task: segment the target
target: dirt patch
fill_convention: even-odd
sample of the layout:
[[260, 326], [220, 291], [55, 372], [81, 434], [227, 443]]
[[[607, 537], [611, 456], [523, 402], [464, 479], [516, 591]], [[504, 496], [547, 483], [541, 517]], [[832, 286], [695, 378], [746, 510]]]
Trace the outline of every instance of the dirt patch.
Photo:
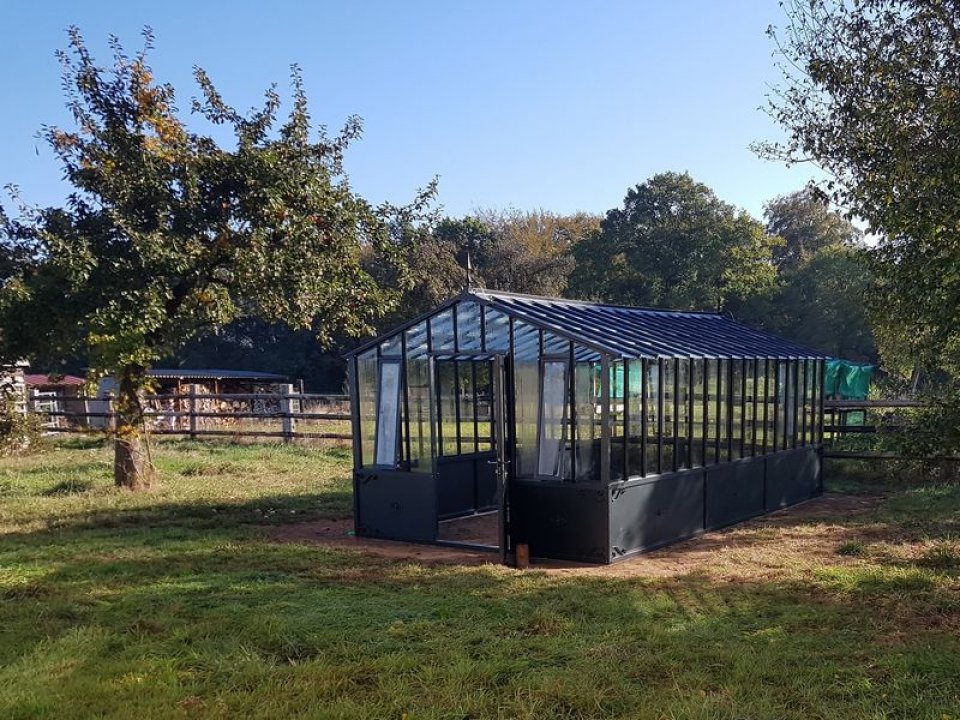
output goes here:
[[[869, 535], [869, 528], [849, 527], [844, 520], [875, 508], [883, 498], [829, 494], [724, 530], [712, 532], [607, 566], [545, 560], [535, 561], [533, 568], [557, 575], [569, 574], [614, 577], [660, 577], [697, 573], [732, 579], [759, 579], [818, 564], [855, 564], [863, 559], [838, 555], [838, 546], [845, 541]], [[376, 557], [417, 562], [470, 565], [498, 562], [498, 556], [492, 552], [354, 537], [352, 519], [291, 524], [271, 529], [271, 538], [281, 542], [311, 543], [353, 550]], [[459, 528], [450, 527], [448, 539], [464, 541], [481, 532], [484, 538], [496, 522], [496, 514], [471, 519]]]

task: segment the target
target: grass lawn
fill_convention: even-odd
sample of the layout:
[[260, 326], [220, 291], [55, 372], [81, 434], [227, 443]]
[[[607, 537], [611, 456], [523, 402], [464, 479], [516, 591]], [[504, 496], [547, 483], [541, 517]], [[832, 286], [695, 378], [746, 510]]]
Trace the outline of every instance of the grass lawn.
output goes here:
[[[695, 569], [671, 574], [517, 571], [501, 567], [398, 561], [335, 546], [279, 541], [277, 524], [350, 516], [349, 453], [287, 446], [162, 442], [153, 451], [162, 486], [139, 495], [111, 487], [111, 453], [98, 442], [74, 439], [32, 458], [0, 459], [0, 718], [116, 717], [121, 718], [218, 717], [415, 718], [960, 718], [960, 486], [915, 485], [897, 489], [844, 482], [843, 489], [883, 495], [863, 513], [748, 526], [723, 536], [734, 539]], [[673, 554], [704, 550], [711, 538], [704, 538]]]

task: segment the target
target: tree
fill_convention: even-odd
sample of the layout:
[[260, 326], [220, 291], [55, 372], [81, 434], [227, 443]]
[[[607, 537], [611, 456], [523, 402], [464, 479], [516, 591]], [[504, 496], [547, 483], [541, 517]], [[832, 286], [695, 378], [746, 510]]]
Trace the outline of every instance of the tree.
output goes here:
[[770, 101], [770, 113], [788, 132], [787, 143], [758, 146], [760, 153], [790, 162], [815, 161], [830, 177], [820, 188], [849, 212], [866, 220], [879, 242], [873, 254], [876, 284], [868, 299], [886, 368], [908, 371], [916, 362], [928, 369], [945, 368], [955, 379], [960, 373], [960, 196], [960, 153], [960, 5], [950, 0], [862, 0], [852, 3], [823, 0], [796, 0], [787, 3], [787, 26], [770, 30], [782, 57], [783, 81]]
[[873, 285], [867, 249], [862, 240], [862, 233], [839, 213], [829, 208], [821, 197], [807, 189], [772, 199], [765, 207], [766, 231], [783, 239], [783, 244], [774, 247], [774, 259], [778, 269], [778, 288], [763, 309], [764, 318], [750, 318], [772, 330], [802, 344], [836, 356], [866, 362], [876, 362], [876, 345], [866, 314], [864, 296]]
[[773, 260], [781, 270], [796, 269], [820, 250], [827, 247], [854, 246], [862, 243], [862, 232], [841, 214], [832, 210], [824, 200], [808, 188], [775, 198], [764, 205], [764, 216], [768, 234], [780, 237], [784, 243], [773, 248]]
[[777, 278], [771, 252], [778, 240], [768, 235], [761, 224], [747, 214], [718, 199], [706, 185], [694, 181], [688, 174], [662, 173], [628, 191], [622, 208], [609, 210], [599, 230], [574, 247], [576, 268], [571, 279], [571, 292], [577, 296], [634, 305], [688, 309], [698, 308], [734, 310], [755, 296], [770, 290]]
[[202, 68], [194, 71], [202, 95], [192, 103], [194, 113], [233, 132], [235, 146], [223, 147], [212, 137], [189, 130], [175, 108], [173, 87], [155, 82], [146, 57], [153, 40], [147, 30], [144, 49], [130, 58], [114, 38], [112, 67], [97, 66], [75, 27], [69, 31], [69, 50], [59, 53], [68, 103], [77, 128], [44, 127], [42, 134], [62, 162], [66, 179], [76, 188], [65, 207], [26, 212], [6, 230], [5, 245], [16, 248], [32, 242], [39, 249], [28, 264], [6, 282], [0, 294], [0, 357], [10, 357], [24, 351], [34, 359], [58, 358], [84, 351], [94, 374], [113, 374], [118, 380], [115, 476], [117, 484], [136, 489], [151, 484], [152, 470], [144, 458], [142, 394], [147, 387], [146, 369], [204, 330], [217, 327], [250, 316], [312, 330], [324, 342], [335, 332], [358, 334], [366, 331], [399, 300], [403, 286], [382, 288], [360, 263], [367, 252], [396, 267], [395, 277], [404, 279], [403, 256], [397, 247], [396, 228], [412, 224], [433, 195], [432, 185], [408, 207], [372, 206], [351, 190], [342, 166], [344, 150], [362, 132], [359, 118], [350, 118], [336, 137], [313, 130], [299, 70], [292, 72], [293, 107], [278, 127], [280, 96], [272, 86], [261, 109], [245, 115], [228, 106]]
[[[444, 218], [428, 230], [421, 228], [410, 236], [405, 244], [408, 250], [406, 263], [415, 281], [394, 316], [386, 320], [386, 324], [427, 310], [462, 291], [466, 284], [467, 255], [471, 258], [473, 285], [497, 290], [556, 296], [565, 291], [573, 264], [570, 248], [599, 226], [599, 219], [584, 212], [566, 216], [540, 210], [531, 212], [483, 210], [462, 218]], [[384, 283], [391, 283], [391, 272], [372, 266], [371, 270]]]
[[770, 305], [773, 315], [767, 326], [788, 338], [836, 357], [871, 363], [876, 361], [876, 346], [863, 301], [864, 289], [871, 287], [872, 281], [865, 248], [839, 244], [823, 246], [798, 267], [782, 275], [782, 284]]

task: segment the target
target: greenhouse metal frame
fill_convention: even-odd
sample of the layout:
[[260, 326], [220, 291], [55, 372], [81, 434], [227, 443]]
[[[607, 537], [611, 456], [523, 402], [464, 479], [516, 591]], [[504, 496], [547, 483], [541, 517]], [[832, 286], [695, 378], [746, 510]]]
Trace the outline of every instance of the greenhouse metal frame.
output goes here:
[[445, 540], [441, 528], [459, 519], [486, 516], [496, 535], [484, 544], [510, 563], [518, 546], [526, 545], [531, 556], [605, 564], [805, 500], [822, 492], [822, 390], [825, 356], [717, 313], [647, 309], [472, 289], [347, 354], [354, 437], [354, 516], [357, 535], [416, 542], [462, 544], [459, 540]]

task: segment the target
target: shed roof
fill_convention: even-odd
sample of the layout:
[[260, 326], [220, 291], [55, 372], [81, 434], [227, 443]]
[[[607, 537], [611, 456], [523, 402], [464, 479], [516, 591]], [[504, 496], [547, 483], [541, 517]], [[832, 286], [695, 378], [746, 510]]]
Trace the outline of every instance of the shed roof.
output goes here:
[[511, 293], [481, 289], [471, 289], [431, 311], [351, 351], [348, 355], [360, 353], [381, 341], [459, 302], [473, 300], [533, 326], [546, 330], [616, 358], [697, 357], [741, 358], [770, 357], [824, 359], [827, 355], [746, 325], [722, 314], [713, 312], [653, 309]]
[[83, 378], [71, 375], [56, 375], [29, 373], [24, 375], [24, 383], [29, 387], [42, 387], [46, 386], [71, 387], [76, 387], [84, 385], [85, 381]]

